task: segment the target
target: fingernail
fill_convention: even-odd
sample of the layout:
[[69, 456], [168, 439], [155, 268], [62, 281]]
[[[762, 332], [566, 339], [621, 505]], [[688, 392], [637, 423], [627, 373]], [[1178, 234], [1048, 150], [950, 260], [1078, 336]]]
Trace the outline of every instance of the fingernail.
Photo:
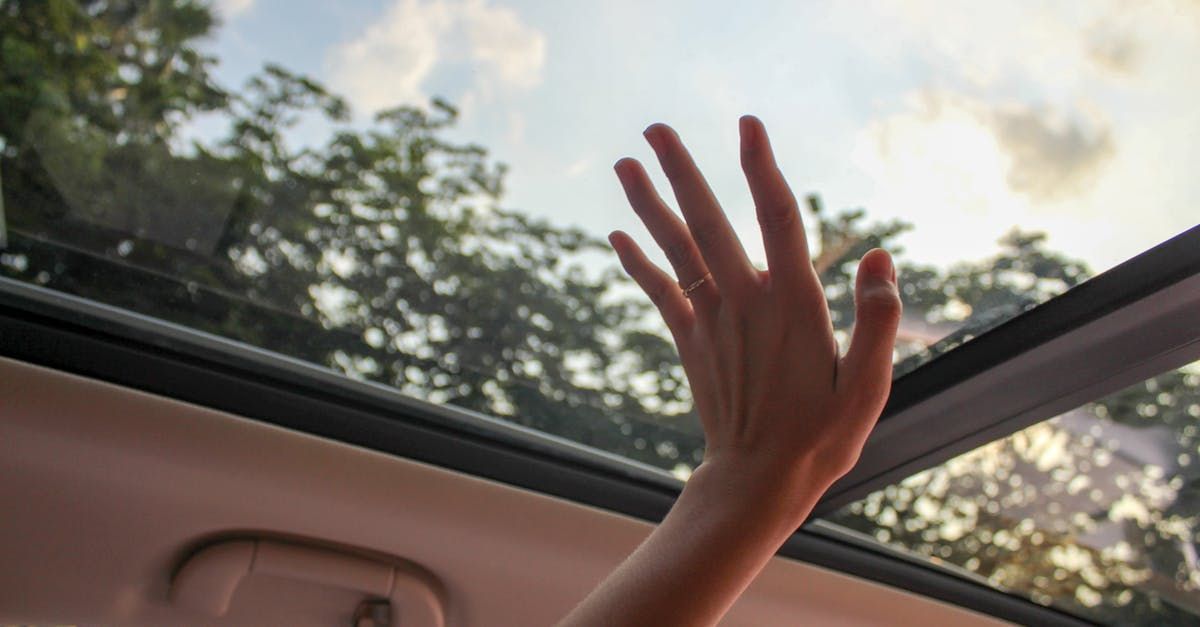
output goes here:
[[744, 115], [739, 120], [739, 129], [742, 147], [743, 149], [756, 147], [760, 140], [759, 128], [754, 117], [749, 115]]
[[657, 154], [661, 154], [663, 149], [663, 139], [661, 133], [663, 132], [657, 123], [647, 128], [643, 134], [647, 141], [655, 152]]
[[868, 253], [861, 262], [861, 271], [874, 278], [886, 281], [890, 281], [894, 283], [896, 275], [894, 265], [889, 254], [879, 249], [875, 249]]

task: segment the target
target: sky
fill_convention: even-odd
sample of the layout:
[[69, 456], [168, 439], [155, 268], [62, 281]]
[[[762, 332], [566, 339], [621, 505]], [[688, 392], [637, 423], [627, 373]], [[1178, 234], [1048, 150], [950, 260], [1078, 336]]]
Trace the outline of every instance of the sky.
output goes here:
[[[269, 61], [311, 75], [347, 97], [360, 124], [381, 108], [445, 97], [463, 112], [452, 138], [480, 143], [510, 168], [503, 205], [602, 235], [622, 228], [650, 250], [652, 242], [628, 207], [610, 166], [623, 155], [642, 159], [669, 198], [641, 132], [650, 122], [667, 122], [681, 132], [754, 261], [764, 260], [753, 209], [738, 163], [737, 118], [749, 112], [765, 120], [783, 170], [797, 194], [819, 193], [830, 209], [863, 207], [871, 220], [903, 219], [915, 227], [901, 239], [905, 259], [942, 266], [995, 254], [999, 237], [1015, 227], [1047, 233], [1050, 246], [1101, 271], [1199, 223], [1200, 97], [1200, 1], [1186, 0], [967, 3], [908, 0], [833, 3], [754, 0], [739, 3], [666, 1], [345, 0], [337, 3], [290, 0], [218, 0], [214, 4], [222, 23], [207, 49], [219, 58], [218, 79], [232, 88]], [[322, 129], [299, 128], [296, 141], [318, 138]]]

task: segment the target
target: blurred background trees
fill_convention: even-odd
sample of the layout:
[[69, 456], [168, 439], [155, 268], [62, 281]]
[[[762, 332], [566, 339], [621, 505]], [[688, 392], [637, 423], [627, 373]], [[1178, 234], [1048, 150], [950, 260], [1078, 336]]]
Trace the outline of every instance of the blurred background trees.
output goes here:
[[[701, 459], [703, 443], [676, 353], [651, 307], [616, 267], [606, 243], [589, 233], [535, 219], [501, 205], [505, 167], [490, 160], [484, 148], [445, 139], [458, 114], [448, 102], [383, 111], [368, 126], [349, 124], [349, 104], [316, 82], [271, 64], [236, 91], [217, 84], [210, 73], [217, 60], [200, 52], [196, 42], [218, 25], [207, 5], [183, 0], [0, 0], [0, 178], [8, 248], [0, 252], [2, 275], [101, 301], [333, 368], [350, 376], [385, 383], [413, 396], [490, 414], [686, 476]], [[1200, 400], [1198, 375], [1179, 370], [1027, 430], [879, 492], [831, 517], [838, 524], [940, 561], [993, 583], [1101, 620], [1120, 622], [1182, 621], [1200, 610], [1194, 531], [1200, 490], [1194, 468]], [[899, 276], [906, 312], [896, 370], [902, 373], [1089, 278], [1085, 265], [1049, 251], [1038, 234], [1012, 232], [996, 256], [941, 269], [900, 263]], [[873, 246], [892, 249], [909, 224], [870, 222], [863, 210], [829, 212], [814, 196], [807, 201], [817, 264], [842, 343], [853, 321], [853, 275], [857, 259]], [[1125, 456], [1121, 440], [1149, 435], [1180, 456], [1155, 463]], [[328, 131], [319, 142], [299, 143], [292, 132], [301, 123]], [[222, 131], [191, 139], [189, 124], [216, 118]]]

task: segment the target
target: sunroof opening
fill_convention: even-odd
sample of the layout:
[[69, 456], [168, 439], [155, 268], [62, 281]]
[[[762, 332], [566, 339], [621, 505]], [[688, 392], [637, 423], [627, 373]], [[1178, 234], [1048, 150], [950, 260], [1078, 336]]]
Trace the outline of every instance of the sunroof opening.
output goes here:
[[1100, 623], [1128, 625], [1196, 624], [1200, 612], [1200, 361], [1132, 386], [988, 444], [873, 493], [827, 517], [825, 522], [849, 529], [885, 547], [925, 560], [929, 565]]
[[1070, 12], [1010, 4], [955, 13], [900, 3], [871, 9], [764, 1], [736, 14], [639, 5], [380, 0], [356, 3], [258, 1], [133, 3], [78, 1], [0, 4], [0, 223], [0, 274], [201, 330], [384, 384], [415, 398], [475, 410], [687, 476], [702, 457], [702, 439], [676, 353], [650, 305], [622, 275], [602, 235], [621, 227], [652, 250], [607, 165], [625, 154], [652, 161], [638, 133], [659, 118], [680, 128], [755, 260], [764, 259], [737, 160], [736, 116], [751, 111], [766, 119], [793, 187], [816, 192], [802, 202], [818, 267], [842, 341], [853, 323], [852, 280], [856, 260], [872, 246], [896, 251], [906, 312], [896, 356], [899, 375], [1194, 224], [1189, 208], [1200, 189], [1189, 168], [1200, 121], [1190, 106], [1200, 78], [1177, 59], [1197, 56], [1200, 41], [1167, 9], [1096, 3]]

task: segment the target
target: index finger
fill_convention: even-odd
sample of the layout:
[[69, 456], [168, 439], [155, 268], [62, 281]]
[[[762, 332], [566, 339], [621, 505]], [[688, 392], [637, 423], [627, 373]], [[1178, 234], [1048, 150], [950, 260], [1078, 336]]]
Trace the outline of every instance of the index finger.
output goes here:
[[692, 237], [714, 278], [720, 291], [737, 291], [756, 280], [757, 275], [727, 218], [702, 175], [676, 133], [665, 124], [653, 124], [644, 133], [648, 142], [655, 151], [674, 192]]

